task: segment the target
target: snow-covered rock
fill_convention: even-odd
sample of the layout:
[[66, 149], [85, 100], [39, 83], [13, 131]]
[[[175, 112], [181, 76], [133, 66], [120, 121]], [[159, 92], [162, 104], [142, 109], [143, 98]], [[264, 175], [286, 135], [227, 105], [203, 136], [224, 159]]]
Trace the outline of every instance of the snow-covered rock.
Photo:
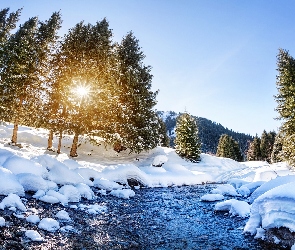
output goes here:
[[123, 189], [121, 190], [114, 190], [110, 192], [110, 194], [119, 198], [129, 199], [131, 197], [135, 196], [135, 192], [133, 190], [129, 189]]
[[25, 232], [25, 236], [31, 240], [32, 241], [44, 241], [44, 239], [37, 231], [33, 230], [26, 230]]
[[71, 219], [68, 213], [64, 210], [61, 210], [54, 216], [60, 220], [63, 220], [70, 221]]
[[40, 219], [38, 215], [28, 215], [30, 216], [26, 217], [26, 221], [31, 223], [36, 224], [40, 222]]
[[77, 188], [72, 185], [65, 185], [60, 188], [59, 193], [63, 194], [67, 198], [69, 202], [79, 202], [81, 199], [81, 195], [78, 189], [79, 188]]
[[14, 207], [22, 211], [26, 211], [26, 207], [25, 206], [22, 202], [19, 196], [15, 194], [9, 194], [8, 196], [4, 198], [0, 204], [0, 209], [4, 210], [6, 207], [11, 208], [9, 207]]
[[204, 195], [201, 197], [200, 198], [201, 201], [216, 201], [223, 200], [224, 198], [224, 196], [220, 194], [208, 194]]
[[222, 185], [218, 185], [217, 188], [216, 188], [212, 190], [211, 191], [212, 194], [219, 194], [224, 195], [237, 196], [238, 194], [233, 186], [229, 184], [224, 184]]
[[43, 229], [50, 232], [54, 232], [60, 228], [59, 222], [51, 218], [43, 218], [40, 222], [38, 226], [38, 228]]
[[217, 203], [215, 206], [215, 211], [227, 211], [233, 216], [238, 215], [236, 216], [243, 217], [248, 217], [250, 213], [250, 207], [251, 207], [248, 203], [244, 201], [240, 201], [235, 199], [231, 199], [229, 200]]

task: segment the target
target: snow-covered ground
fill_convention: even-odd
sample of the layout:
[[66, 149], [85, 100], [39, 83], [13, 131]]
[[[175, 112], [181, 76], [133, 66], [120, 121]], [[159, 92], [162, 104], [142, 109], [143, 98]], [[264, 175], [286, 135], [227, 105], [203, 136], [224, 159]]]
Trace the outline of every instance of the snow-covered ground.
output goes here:
[[[70, 136], [63, 137], [62, 154], [58, 155], [54, 152], [46, 150], [48, 135], [48, 130], [19, 127], [18, 140], [22, 147], [9, 145], [12, 132], [12, 125], [0, 125], [0, 195], [6, 196], [0, 204], [0, 209], [6, 209], [15, 210], [17, 216], [27, 216], [26, 220], [38, 224], [38, 228], [52, 232], [60, 230], [59, 220], [71, 220], [65, 211], [57, 214], [55, 218], [40, 218], [36, 215], [26, 213], [26, 208], [22, 201], [24, 194], [29, 191], [35, 192], [34, 198], [48, 203], [57, 203], [77, 209], [79, 205], [69, 204], [73, 202], [80, 202], [82, 198], [90, 200], [96, 198], [91, 187], [100, 188], [100, 195], [110, 195], [125, 199], [132, 198], [140, 186], [151, 187], [161, 187], [199, 184], [216, 182], [221, 184], [209, 194], [202, 196], [201, 201], [222, 201], [227, 196], [233, 196], [229, 200], [218, 202], [215, 206], [215, 211], [227, 211], [233, 216], [250, 217], [243, 232], [254, 234], [259, 238], [263, 238], [263, 230], [275, 227], [287, 227], [291, 232], [295, 232], [295, 196], [293, 190], [295, 186], [295, 174], [285, 163], [271, 164], [264, 162], [253, 162], [239, 163], [233, 160], [202, 154], [200, 163], [191, 163], [180, 158], [173, 149], [169, 148], [158, 147], [150, 151], [139, 154], [131, 154], [125, 151], [118, 153], [104, 145], [94, 146], [83, 139], [78, 150], [79, 157], [72, 159], [68, 155], [72, 140]], [[94, 214], [106, 211], [106, 207], [95, 204], [84, 208], [86, 212]], [[37, 231], [27, 230], [26, 237], [34, 241], [43, 241], [41, 236]], [[131, 180], [138, 185], [131, 189], [127, 181]], [[0, 226], [5, 226], [5, 219], [0, 216]], [[248, 202], [237, 200], [240, 197], [248, 198]], [[54, 138], [54, 146], [57, 146], [57, 138]]]

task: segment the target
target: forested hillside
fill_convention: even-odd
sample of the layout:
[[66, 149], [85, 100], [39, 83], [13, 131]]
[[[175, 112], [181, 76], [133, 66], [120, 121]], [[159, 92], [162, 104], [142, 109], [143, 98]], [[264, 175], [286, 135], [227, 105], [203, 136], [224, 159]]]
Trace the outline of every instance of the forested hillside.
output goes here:
[[[201, 117], [193, 116], [196, 120], [198, 126], [199, 136], [201, 143], [201, 148], [202, 152], [207, 153], [216, 154], [219, 139], [222, 134], [227, 134], [235, 140], [239, 142], [239, 146], [244, 157], [249, 146], [249, 142], [253, 140], [253, 136], [242, 133], [235, 132], [230, 129], [224, 127], [220, 124], [207, 119]], [[168, 136], [169, 134], [170, 140], [170, 146], [174, 146], [176, 120], [179, 114], [175, 112], [171, 111], [166, 112], [162, 111], [158, 111], [158, 115], [162, 118], [166, 125], [167, 131]]]

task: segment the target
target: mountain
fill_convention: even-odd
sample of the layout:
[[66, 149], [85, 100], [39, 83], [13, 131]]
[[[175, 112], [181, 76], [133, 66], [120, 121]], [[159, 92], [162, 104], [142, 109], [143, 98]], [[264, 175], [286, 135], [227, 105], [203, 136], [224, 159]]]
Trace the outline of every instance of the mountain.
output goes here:
[[[199, 136], [202, 144], [201, 149], [203, 153], [216, 154], [219, 139], [222, 134], [227, 134], [239, 143], [240, 148], [242, 153], [245, 159], [247, 149], [248, 151], [249, 142], [255, 138], [253, 136], [242, 133], [235, 132], [231, 129], [225, 128], [219, 123], [217, 123], [205, 118], [193, 116], [196, 120], [197, 126], [198, 124]], [[168, 112], [161, 111], [157, 111], [158, 114], [164, 122], [166, 126], [168, 136], [170, 137], [170, 146], [174, 147], [176, 120], [180, 114], [173, 111], [166, 111]]]

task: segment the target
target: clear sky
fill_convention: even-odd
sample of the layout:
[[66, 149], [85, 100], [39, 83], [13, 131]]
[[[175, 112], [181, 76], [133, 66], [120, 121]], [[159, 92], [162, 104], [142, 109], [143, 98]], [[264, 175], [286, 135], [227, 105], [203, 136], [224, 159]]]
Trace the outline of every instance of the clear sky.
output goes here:
[[19, 0], [0, 0], [0, 8], [10, 7], [12, 11], [23, 7], [21, 22], [26, 21], [29, 17], [37, 16], [42, 20], [48, 19], [53, 12], [61, 10], [63, 18], [63, 26], [59, 34], [63, 34], [77, 23], [83, 20], [88, 23], [94, 23], [106, 17], [109, 22], [114, 34], [114, 41], [119, 42], [126, 33], [131, 30], [140, 41], [140, 45], [146, 56], [145, 65], [152, 65], [153, 83], [153, 90], [159, 89], [157, 109], [166, 111], [170, 110], [180, 112], [186, 110], [194, 115], [207, 118], [235, 131], [261, 136], [263, 129], [276, 131], [280, 123], [273, 119], [278, 115], [274, 110], [276, 106], [273, 96], [276, 92], [276, 57], [279, 48], [287, 49], [295, 57], [295, 1], [276, 0], [250, 0], [246, 1], [228, 0], [121, 0]]

